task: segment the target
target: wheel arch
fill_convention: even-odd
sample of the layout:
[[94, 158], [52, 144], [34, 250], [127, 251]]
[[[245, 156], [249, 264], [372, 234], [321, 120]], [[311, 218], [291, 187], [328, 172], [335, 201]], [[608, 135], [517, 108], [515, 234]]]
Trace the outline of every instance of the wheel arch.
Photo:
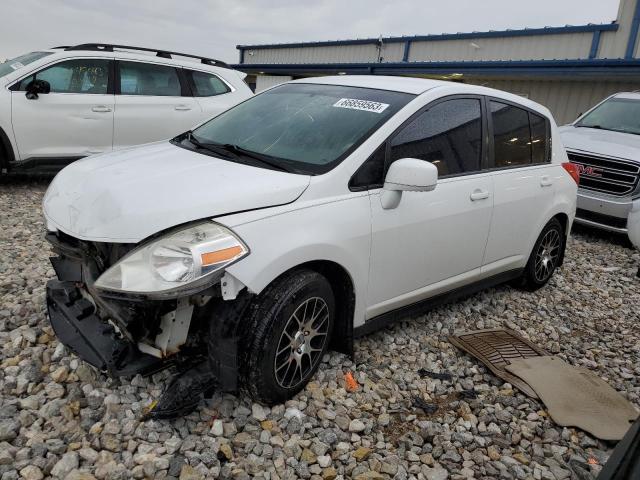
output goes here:
[[334, 293], [336, 308], [336, 316], [329, 348], [348, 355], [353, 356], [353, 339], [355, 304], [356, 294], [352, 277], [346, 269], [338, 263], [327, 260], [317, 260], [304, 263], [292, 269], [307, 269], [315, 271], [325, 277], [328, 281]]
[[560, 223], [563, 229], [564, 233], [564, 239], [562, 248], [559, 259], [558, 266], [563, 265], [565, 255], [566, 247], [567, 240], [569, 236], [570, 223], [569, 222], [569, 217], [565, 212], [560, 212], [551, 217], [557, 219]]
[[0, 125], [0, 171], [5, 168], [8, 170], [10, 166], [15, 160], [15, 156], [12, 144], [7, 134], [4, 129]]

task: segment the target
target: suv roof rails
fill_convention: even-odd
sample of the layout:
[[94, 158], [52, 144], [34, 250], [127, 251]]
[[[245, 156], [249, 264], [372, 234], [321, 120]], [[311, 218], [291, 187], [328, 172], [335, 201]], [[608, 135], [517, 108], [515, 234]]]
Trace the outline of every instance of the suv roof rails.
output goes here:
[[52, 47], [56, 49], [63, 49], [67, 51], [81, 50], [90, 51], [103, 51], [112, 52], [116, 49], [131, 50], [141, 51], [155, 53], [157, 57], [171, 59], [173, 55], [197, 59], [203, 64], [225, 68], [230, 68], [228, 64], [222, 61], [216, 59], [195, 55], [171, 51], [123, 45], [96, 43], [88, 43], [72, 46], [68, 46]]

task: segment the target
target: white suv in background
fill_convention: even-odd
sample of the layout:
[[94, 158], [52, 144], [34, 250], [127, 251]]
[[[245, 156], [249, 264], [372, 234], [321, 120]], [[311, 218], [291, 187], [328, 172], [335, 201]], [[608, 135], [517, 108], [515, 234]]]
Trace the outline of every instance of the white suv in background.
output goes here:
[[[561, 135], [570, 161], [578, 166], [581, 176], [577, 204], [576, 222], [598, 228], [628, 235], [632, 223], [637, 226], [638, 211], [640, 213], [640, 92], [631, 92], [612, 95], [591, 109], [571, 124], [560, 128]], [[632, 212], [636, 220], [632, 221]]]
[[269, 403], [284, 401], [306, 385], [328, 347], [351, 353], [353, 338], [409, 313], [502, 282], [514, 280], [533, 290], [546, 284], [562, 261], [575, 210], [578, 171], [569, 163], [549, 110], [521, 97], [488, 88], [413, 78], [370, 76], [341, 76], [297, 80], [272, 88], [232, 108], [194, 130], [169, 141], [81, 160], [65, 168], [53, 180], [43, 200], [49, 240], [58, 256], [52, 260], [58, 279], [48, 281], [47, 298], [51, 323], [60, 340], [88, 362], [113, 375], [129, 375], [159, 368], [177, 356], [208, 355], [210, 365], [203, 370], [216, 378], [223, 390], [243, 386], [257, 399]]
[[0, 64], [0, 170], [17, 170], [40, 171], [55, 170], [79, 158], [123, 147], [172, 138], [251, 96], [252, 92], [243, 80], [246, 74], [229, 68], [221, 61], [186, 54], [126, 46], [95, 44], [83, 44], [28, 53]]

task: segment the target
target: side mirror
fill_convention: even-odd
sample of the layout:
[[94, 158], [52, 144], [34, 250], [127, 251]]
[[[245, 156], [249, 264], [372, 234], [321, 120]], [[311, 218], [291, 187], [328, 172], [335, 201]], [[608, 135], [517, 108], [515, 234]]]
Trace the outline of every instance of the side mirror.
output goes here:
[[49, 94], [51, 89], [49, 81], [35, 79], [29, 83], [26, 87], [26, 97], [29, 99], [37, 99], [39, 94]]
[[403, 191], [425, 192], [435, 190], [438, 178], [438, 171], [436, 166], [430, 162], [412, 158], [403, 158], [392, 163], [386, 175], [381, 198], [383, 208], [388, 209], [395, 208], [399, 204]]

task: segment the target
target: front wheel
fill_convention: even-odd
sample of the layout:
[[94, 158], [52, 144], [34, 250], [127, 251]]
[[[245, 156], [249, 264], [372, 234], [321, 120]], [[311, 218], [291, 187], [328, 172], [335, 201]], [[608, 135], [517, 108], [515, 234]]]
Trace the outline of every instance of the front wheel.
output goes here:
[[240, 369], [242, 386], [255, 400], [268, 404], [280, 403], [290, 398], [302, 389], [314, 374], [329, 344], [335, 316], [335, 301], [332, 289], [326, 278], [316, 272], [308, 270], [300, 270], [279, 278], [256, 298], [249, 311], [242, 363]]
[[560, 222], [555, 217], [545, 225], [536, 242], [532, 251], [521, 280], [521, 285], [529, 290], [536, 290], [542, 287], [549, 281], [560, 262], [561, 257], [565, 244], [565, 238], [564, 231]]

